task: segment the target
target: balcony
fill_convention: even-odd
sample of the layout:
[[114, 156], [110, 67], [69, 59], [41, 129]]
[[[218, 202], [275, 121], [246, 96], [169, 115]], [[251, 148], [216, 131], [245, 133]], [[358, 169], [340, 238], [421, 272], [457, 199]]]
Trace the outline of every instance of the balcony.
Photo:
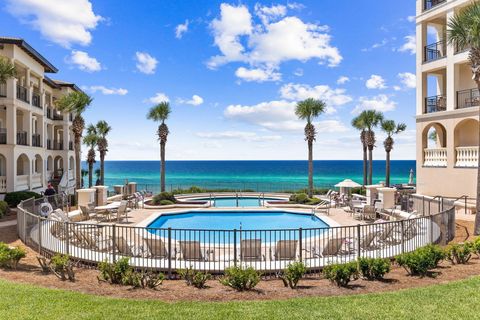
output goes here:
[[73, 120], [73, 114], [71, 113], [69, 113], [69, 121], [72, 122]]
[[52, 112], [51, 108], [47, 108], [46, 112], [47, 110], [47, 115], [46, 115], [48, 119], [52, 119]]
[[55, 111], [53, 112], [52, 113], [52, 119], [55, 120], [62, 120], [60, 121], [64, 120], [63, 116], [62, 114]]
[[438, 96], [433, 96], [425, 98], [425, 114], [438, 112], [447, 110], [446, 109], [446, 96], [444, 95], [436, 95]]
[[0, 97], [6, 97], [7, 95], [7, 87], [6, 83], [0, 83]]
[[463, 91], [457, 91], [457, 109], [461, 109], [465, 108], [474, 107], [480, 106], [480, 93], [478, 89], [476, 88], [472, 88], [474, 89], [461, 90]]
[[51, 139], [47, 139], [47, 150], [52, 150], [52, 146]]
[[23, 101], [27, 103], [29, 103], [28, 95], [28, 91], [27, 88], [23, 87], [24, 86], [17, 85], [17, 90], [16, 95], [17, 99]]
[[41, 137], [40, 134], [33, 134], [32, 137], [32, 146], [35, 147], [42, 147], [41, 141]]
[[6, 144], [7, 142], [7, 129], [5, 128], [0, 128], [0, 144]]
[[27, 136], [27, 132], [25, 131], [17, 131], [17, 144], [19, 145], [23, 145], [27, 146], [28, 145]]
[[442, 58], [446, 56], [446, 41], [442, 40], [441, 41], [434, 43], [428, 45], [424, 47], [424, 62], [428, 62], [436, 60]]
[[53, 150], [61, 150], [65, 149], [63, 147], [63, 141], [60, 141], [54, 140], [53, 145]]
[[69, 150], [72, 151], [74, 150], [73, 143], [73, 141], [69, 141]]
[[41, 99], [39, 94], [34, 93], [32, 96], [32, 105], [39, 108], [42, 108], [41, 103]]
[[445, 0], [424, 0], [424, 11], [429, 10], [447, 1]]
[[447, 149], [445, 148], [427, 148], [425, 149], [424, 150], [424, 162], [423, 166], [426, 167], [446, 167], [447, 165]]
[[455, 148], [456, 150], [456, 161], [455, 166], [458, 167], [478, 167], [479, 146], [467, 146], [465, 147], [459, 147]]
[[6, 193], [7, 191], [7, 180], [6, 176], [0, 176], [0, 193]]

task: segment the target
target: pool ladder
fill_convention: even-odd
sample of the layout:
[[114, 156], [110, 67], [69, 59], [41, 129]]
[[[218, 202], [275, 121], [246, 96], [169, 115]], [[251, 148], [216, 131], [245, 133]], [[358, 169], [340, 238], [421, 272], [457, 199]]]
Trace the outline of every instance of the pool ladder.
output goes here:
[[[258, 197], [259, 205], [261, 207], [265, 205], [265, 193], [260, 193]], [[263, 202], [262, 200], [263, 198]]]
[[211, 208], [212, 204], [212, 197], [213, 199], [213, 206], [216, 207], [216, 198], [215, 194], [210, 193], [209, 195], [210, 205]]

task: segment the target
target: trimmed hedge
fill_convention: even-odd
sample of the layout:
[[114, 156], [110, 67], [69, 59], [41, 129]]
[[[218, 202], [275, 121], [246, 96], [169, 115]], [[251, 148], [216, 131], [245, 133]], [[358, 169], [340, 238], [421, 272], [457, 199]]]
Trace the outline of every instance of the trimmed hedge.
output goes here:
[[0, 201], [0, 218], [1, 218], [7, 214], [9, 210], [9, 208], [8, 203], [4, 201]]
[[151, 202], [153, 206], [154, 205], [163, 205], [172, 204], [176, 202], [176, 200], [174, 194], [169, 192], [161, 192], [153, 197]]
[[32, 198], [32, 197], [37, 199], [42, 197], [41, 195], [35, 192], [31, 191], [18, 191], [16, 192], [11, 192], [6, 194], [5, 197], [4, 201], [7, 202], [8, 206], [13, 208], [18, 206], [18, 205], [21, 201], [26, 200]]

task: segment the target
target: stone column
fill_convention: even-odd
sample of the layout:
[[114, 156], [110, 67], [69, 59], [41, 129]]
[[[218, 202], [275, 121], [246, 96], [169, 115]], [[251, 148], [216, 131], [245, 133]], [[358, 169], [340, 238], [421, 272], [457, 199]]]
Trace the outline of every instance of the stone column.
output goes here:
[[17, 121], [17, 108], [14, 103], [13, 105], [8, 105], [6, 108], [6, 118], [7, 140], [7, 144], [11, 145], [15, 145], [16, 143]]

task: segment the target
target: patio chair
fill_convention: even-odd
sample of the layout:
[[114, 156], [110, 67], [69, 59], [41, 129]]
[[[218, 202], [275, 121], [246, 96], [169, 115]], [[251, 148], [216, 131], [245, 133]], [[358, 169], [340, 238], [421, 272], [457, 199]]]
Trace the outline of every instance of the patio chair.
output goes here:
[[90, 220], [91, 216], [94, 212], [91, 211], [88, 207], [84, 206], [79, 206], [81, 211], [82, 220], [85, 221]]
[[295, 260], [296, 258], [298, 240], [279, 240], [276, 244], [275, 249], [272, 257], [272, 249], [270, 249], [270, 255], [271, 260]]
[[168, 252], [164, 242], [162, 239], [148, 238], [143, 238], [149, 253], [149, 257], [154, 258], [167, 258], [168, 256]]
[[264, 255], [262, 255], [261, 250], [261, 239], [242, 239], [241, 242], [240, 251], [241, 255], [241, 260], [246, 261], [260, 261], [264, 260]]
[[376, 218], [376, 212], [375, 207], [370, 205], [366, 205], [364, 208], [362, 213], [364, 221], [365, 220], [375, 220]]
[[377, 248], [377, 247], [374, 241], [377, 236], [378, 233], [375, 229], [375, 231], [371, 231], [367, 233], [364, 237], [360, 239], [360, 249], [364, 251], [375, 249]]
[[393, 237], [393, 232], [396, 226], [392, 223], [388, 223], [385, 227], [382, 232], [379, 233], [377, 237], [377, 242], [384, 244], [397, 244], [401, 242]]
[[120, 255], [128, 257], [134, 257], [139, 255], [134, 252], [134, 246], [129, 244], [126, 239], [122, 236], [117, 236], [114, 238], [115, 242], [115, 248]]
[[111, 243], [110, 238], [104, 236], [103, 232], [100, 230], [91, 230], [81, 229], [77, 232], [82, 236], [87, 248], [95, 251], [99, 251], [103, 252], [108, 250], [111, 249]]
[[332, 238], [334, 239], [329, 239], [327, 243], [323, 249], [321, 253], [317, 254], [321, 257], [331, 256], [335, 256], [339, 254], [341, 252], [344, 242], [345, 244], [346, 238]]
[[128, 212], [130, 212], [132, 210], [128, 208], [127, 207], [128, 202], [126, 200], [122, 200], [118, 209], [111, 210], [113, 211], [111, 212], [117, 215], [117, 221], [120, 221], [122, 217], [123, 218], [128, 222]]
[[205, 255], [202, 251], [201, 246], [199, 241], [179, 241], [180, 249], [183, 260], [192, 261], [207, 261]]

